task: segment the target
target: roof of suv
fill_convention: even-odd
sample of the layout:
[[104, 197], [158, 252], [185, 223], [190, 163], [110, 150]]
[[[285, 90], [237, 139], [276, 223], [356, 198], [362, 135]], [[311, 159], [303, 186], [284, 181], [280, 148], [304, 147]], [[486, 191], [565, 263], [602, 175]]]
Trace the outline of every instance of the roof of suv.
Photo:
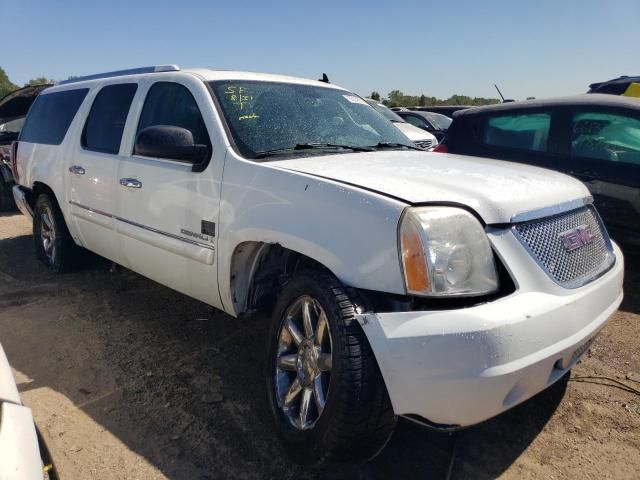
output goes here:
[[189, 69], [181, 71], [201, 76], [205, 81], [226, 80], [253, 80], [278, 82], [304, 84], [325, 87], [344, 89], [335, 85], [326, 83], [321, 81], [277, 74], [260, 73], [256, 72], [240, 71], [212, 70], [210, 69]]
[[171, 74], [185, 74], [198, 76], [205, 81], [228, 80], [234, 80], [251, 81], [249, 80], [301, 84], [345, 90], [341, 87], [320, 81], [284, 75], [241, 71], [214, 70], [208, 69], [180, 69], [174, 66], [159, 66], [160, 70], [153, 71], [153, 67], [146, 67], [92, 75], [69, 80], [62, 82], [51, 89], [51, 91], [63, 90], [72, 87], [85, 86], [106, 80], [113, 80], [125, 78], [138, 79], [141, 77]]
[[633, 109], [640, 110], [640, 101], [634, 98], [610, 95], [606, 94], [583, 94], [579, 95], [511, 102], [487, 106], [479, 106], [471, 109], [461, 110], [454, 113], [454, 118], [493, 112], [508, 111], [531, 108], [537, 108], [549, 106], [570, 106], [574, 105], [591, 106], [623, 107]]

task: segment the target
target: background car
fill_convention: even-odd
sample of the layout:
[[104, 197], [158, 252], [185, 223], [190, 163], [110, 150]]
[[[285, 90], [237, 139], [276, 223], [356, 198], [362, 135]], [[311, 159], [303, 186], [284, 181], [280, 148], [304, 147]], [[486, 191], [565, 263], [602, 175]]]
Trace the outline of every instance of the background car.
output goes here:
[[589, 85], [589, 91], [586, 93], [599, 93], [617, 95], [624, 95], [632, 84], [640, 84], [640, 76], [621, 76], [607, 81], [593, 83]]
[[424, 111], [414, 111], [405, 109], [394, 112], [407, 122], [434, 135], [440, 144], [444, 140], [447, 130], [452, 122], [451, 118], [439, 113], [436, 113]]
[[451, 117], [457, 111], [464, 110], [475, 107], [471, 105], [439, 105], [437, 106], [411, 107], [406, 108], [409, 110], [418, 111], [422, 111], [438, 113]]
[[508, 103], [466, 110], [455, 114], [446, 139], [436, 150], [519, 162], [557, 170], [574, 176], [583, 181], [592, 193], [597, 207], [614, 238], [625, 242], [640, 243], [640, 102], [636, 99], [614, 95], [592, 94], [559, 98]]
[[51, 85], [49, 84], [29, 86], [16, 90], [6, 95], [0, 99], [0, 211], [8, 210], [15, 208], [11, 188], [14, 182], [12, 173], [10, 168], [9, 161], [11, 143], [18, 138], [21, 129], [28, 110], [35, 99], [40, 92]]
[[365, 98], [365, 101], [390, 121], [408, 137], [413, 143], [422, 148], [427, 149], [435, 147], [438, 143], [438, 139], [431, 133], [423, 130], [407, 122], [395, 112], [392, 111], [387, 107], [376, 100], [369, 98]]

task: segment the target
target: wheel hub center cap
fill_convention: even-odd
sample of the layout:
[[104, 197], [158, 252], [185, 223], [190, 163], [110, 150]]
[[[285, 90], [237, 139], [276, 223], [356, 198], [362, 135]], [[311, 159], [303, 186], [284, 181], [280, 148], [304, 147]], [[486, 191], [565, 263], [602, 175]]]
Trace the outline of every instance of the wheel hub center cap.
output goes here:
[[312, 384], [319, 371], [317, 363], [318, 363], [316, 350], [313, 344], [310, 340], [304, 340], [300, 345], [297, 361], [297, 373], [300, 380], [303, 385], [308, 386]]

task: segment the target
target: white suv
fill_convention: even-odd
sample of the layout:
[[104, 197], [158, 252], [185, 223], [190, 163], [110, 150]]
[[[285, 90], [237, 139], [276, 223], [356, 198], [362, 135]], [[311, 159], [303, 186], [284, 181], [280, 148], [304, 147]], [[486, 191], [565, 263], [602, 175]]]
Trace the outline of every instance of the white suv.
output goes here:
[[261, 308], [272, 313], [265, 377], [268, 401], [281, 439], [295, 458], [309, 464], [372, 458], [385, 444], [399, 415], [440, 429], [455, 429], [487, 420], [538, 393], [569, 372], [622, 300], [623, 256], [609, 238], [583, 184], [562, 174], [518, 164], [421, 151], [359, 96], [330, 84], [282, 76], [161, 66], [98, 75], [64, 82], [41, 93], [31, 109], [14, 152], [15, 198], [23, 213], [32, 215], [36, 254], [54, 273], [72, 266], [78, 245], [239, 318]]

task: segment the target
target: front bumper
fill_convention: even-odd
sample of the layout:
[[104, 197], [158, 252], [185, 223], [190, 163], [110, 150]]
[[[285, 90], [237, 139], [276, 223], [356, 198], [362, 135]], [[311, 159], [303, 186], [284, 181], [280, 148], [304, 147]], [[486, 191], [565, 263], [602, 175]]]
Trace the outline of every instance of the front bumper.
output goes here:
[[15, 185], [12, 190], [15, 202], [18, 208], [22, 214], [30, 218], [33, 218], [33, 212], [27, 200], [26, 195], [26, 191], [23, 187], [19, 185]]
[[534, 288], [531, 282], [523, 281], [514, 294], [489, 303], [459, 310], [360, 314], [358, 318], [372, 347], [387, 387], [396, 415], [417, 415], [432, 424], [451, 427], [469, 426], [488, 419], [524, 401], [546, 388], [564, 375], [588, 348], [589, 344], [622, 302], [623, 256], [615, 244], [616, 264], [604, 275], [583, 287], [563, 292]]

